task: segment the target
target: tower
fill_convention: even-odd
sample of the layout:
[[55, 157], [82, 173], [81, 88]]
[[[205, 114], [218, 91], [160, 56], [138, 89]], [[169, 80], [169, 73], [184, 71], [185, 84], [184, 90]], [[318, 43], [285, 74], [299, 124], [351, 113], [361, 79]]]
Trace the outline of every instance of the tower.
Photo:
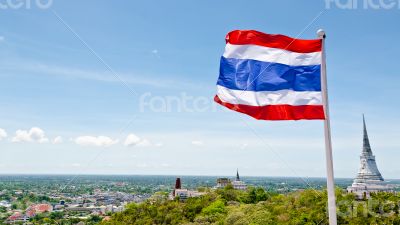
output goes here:
[[176, 178], [175, 189], [181, 189], [181, 179], [180, 178]]
[[359, 170], [355, 179], [354, 180], [352, 185], [347, 188], [347, 192], [353, 193], [359, 198], [366, 198], [370, 197], [370, 193], [377, 192], [393, 192], [393, 188], [386, 184], [381, 174], [378, 169], [376, 162], [375, 157], [372, 152], [366, 127], [365, 119], [363, 114], [363, 142], [362, 151], [360, 157], [360, 165]]
[[181, 179], [180, 178], [176, 178], [175, 187], [173, 190], [172, 194], [174, 197], [177, 189], [181, 189]]
[[240, 181], [240, 179], [238, 170], [237, 168], [236, 181]]
[[362, 152], [360, 156], [360, 167], [357, 176], [354, 181], [356, 183], [376, 182], [382, 181], [384, 180], [382, 176], [377, 167], [376, 160], [375, 162], [375, 157], [372, 152], [367, 132], [365, 120], [364, 115], [363, 116], [363, 145]]

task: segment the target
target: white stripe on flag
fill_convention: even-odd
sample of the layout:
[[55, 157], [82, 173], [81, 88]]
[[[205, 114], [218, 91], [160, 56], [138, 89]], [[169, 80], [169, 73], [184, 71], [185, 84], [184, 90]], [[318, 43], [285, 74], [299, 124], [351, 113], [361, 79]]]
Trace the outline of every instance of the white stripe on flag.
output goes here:
[[227, 43], [225, 49], [223, 56], [226, 58], [247, 59], [269, 62], [285, 64], [291, 66], [302, 66], [317, 65], [321, 64], [321, 52], [305, 53], [300, 53], [274, 48], [265, 47], [254, 45], [234, 45]]
[[232, 90], [222, 86], [217, 85], [217, 94], [220, 99], [224, 102], [234, 104], [240, 104], [254, 106], [276, 105], [280, 105], [284, 104], [296, 106], [301, 105], [322, 105], [322, 97], [321, 92], [311, 91], [294, 91], [290, 90], [268, 91], [262, 91], [258, 92], [248, 91]]

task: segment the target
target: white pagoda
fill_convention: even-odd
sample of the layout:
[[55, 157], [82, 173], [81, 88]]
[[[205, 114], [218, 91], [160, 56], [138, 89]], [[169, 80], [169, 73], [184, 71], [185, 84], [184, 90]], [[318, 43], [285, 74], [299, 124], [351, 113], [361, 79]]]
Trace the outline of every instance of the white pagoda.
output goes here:
[[241, 190], [245, 190], [247, 189], [247, 185], [241, 180], [240, 179], [239, 173], [237, 169], [236, 179], [233, 181], [231, 183], [234, 189]]
[[376, 164], [375, 157], [372, 152], [370, 145], [366, 127], [364, 116], [363, 117], [363, 145], [362, 152], [360, 156], [360, 167], [357, 176], [354, 180], [352, 185], [347, 188], [348, 193], [354, 193], [358, 199], [366, 198], [370, 198], [370, 193], [377, 192], [393, 192], [393, 188], [385, 182], [381, 174], [378, 169]]

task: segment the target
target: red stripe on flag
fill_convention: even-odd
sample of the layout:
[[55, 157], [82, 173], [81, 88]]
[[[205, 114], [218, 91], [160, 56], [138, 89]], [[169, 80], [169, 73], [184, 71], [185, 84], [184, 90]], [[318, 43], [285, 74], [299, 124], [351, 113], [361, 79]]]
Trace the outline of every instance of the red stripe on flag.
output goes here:
[[256, 106], [252, 106], [240, 104], [234, 104], [223, 102], [217, 95], [214, 97], [214, 101], [232, 110], [246, 114], [259, 120], [313, 120], [324, 120], [325, 117], [322, 105], [303, 105], [299, 106], [285, 105], [278, 105]]
[[238, 45], [245, 45], [249, 44], [282, 49], [294, 52], [303, 53], [319, 52], [322, 48], [322, 39], [317, 39], [311, 40], [295, 39], [287, 36], [276, 34], [266, 34], [258, 31], [252, 30], [235, 30], [228, 33], [226, 37], [226, 42], [231, 44]]

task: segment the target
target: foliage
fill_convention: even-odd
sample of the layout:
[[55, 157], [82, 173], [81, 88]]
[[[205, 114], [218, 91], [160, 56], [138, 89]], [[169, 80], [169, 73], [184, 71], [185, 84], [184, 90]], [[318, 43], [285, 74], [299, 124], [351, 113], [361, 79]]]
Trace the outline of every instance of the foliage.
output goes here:
[[54, 211], [56, 212], [51, 212], [49, 216], [51, 220], [52, 219], [55, 220], [59, 219], [62, 219], [64, 215], [63, 213], [59, 211]]
[[[238, 191], [229, 186], [224, 189], [209, 191], [206, 195], [196, 198], [189, 198], [185, 203], [177, 200], [149, 201], [139, 204], [132, 204], [123, 212], [114, 214], [109, 221], [102, 222], [102, 225], [137, 224], [176, 224], [197, 225], [206, 224], [229, 225], [250, 225], [283, 224], [291, 225], [304, 224], [328, 224], [326, 207], [327, 197], [326, 191], [307, 190], [292, 192], [288, 194], [278, 194], [271, 192], [266, 192], [261, 188], [250, 187], [247, 191]], [[368, 200], [356, 200], [353, 195], [345, 193], [340, 189], [336, 190], [338, 206], [338, 224], [400, 224], [399, 209], [400, 196], [392, 193], [379, 193], [374, 195]]]

